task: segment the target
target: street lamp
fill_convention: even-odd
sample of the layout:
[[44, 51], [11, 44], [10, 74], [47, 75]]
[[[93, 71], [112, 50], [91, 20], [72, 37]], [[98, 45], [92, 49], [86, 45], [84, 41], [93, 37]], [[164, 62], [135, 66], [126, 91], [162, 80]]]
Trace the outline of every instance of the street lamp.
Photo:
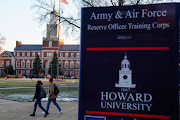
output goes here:
[[[59, 47], [60, 33], [60, 0], [59, 1], [59, 17], [58, 15], [59, 19], [59, 23], [58, 34], [58, 44], [57, 57], [58, 58], [57, 65], [57, 79], [58, 81], [59, 73]], [[54, 1], [55, 3], [55, 0]]]

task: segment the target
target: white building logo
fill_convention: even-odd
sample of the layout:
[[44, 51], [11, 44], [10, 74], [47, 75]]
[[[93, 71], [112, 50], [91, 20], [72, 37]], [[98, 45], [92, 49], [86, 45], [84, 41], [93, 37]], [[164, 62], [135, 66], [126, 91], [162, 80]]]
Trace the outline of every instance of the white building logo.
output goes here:
[[135, 88], [136, 86], [136, 84], [132, 84], [132, 70], [130, 70], [130, 63], [128, 59], [127, 61], [127, 57], [125, 53], [124, 59], [121, 63], [121, 69], [119, 71], [119, 82], [117, 83], [115, 83], [115, 87], [126, 88]]

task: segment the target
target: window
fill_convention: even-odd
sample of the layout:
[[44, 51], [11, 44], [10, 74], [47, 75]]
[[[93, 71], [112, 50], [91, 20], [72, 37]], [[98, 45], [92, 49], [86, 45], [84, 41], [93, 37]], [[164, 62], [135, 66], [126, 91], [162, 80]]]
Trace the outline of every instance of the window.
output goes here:
[[21, 53], [17, 52], [17, 56], [20, 56], [20, 54]]
[[79, 53], [76, 53], [76, 57], [79, 57]]
[[26, 53], [22, 52], [22, 56], [25, 56], [25, 54]]
[[30, 70], [26, 70], [26, 75], [30, 75]]
[[19, 70], [16, 70], [16, 75], [19, 75]]
[[32, 69], [33, 67], [33, 65], [34, 61], [32, 61], [31, 66]]
[[27, 56], [30, 56], [30, 52], [29, 53], [28, 51]]
[[71, 53], [71, 57], [74, 57], [74, 53]]
[[68, 53], [65, 53], [65, 57], [68, 57]]
[[76, 77], [80, 76], [79, 75], [79, 72], [77, 70], [76, 72]]
[[29, 59], [26, 63], [26, 68], [30, 68], [30, 62]]
[[47, 57], [52, 57], [53, 55], [53, 53], [47, 53]]
[[38, 52], [39, 58], [40, 56], [40, 52]]
[[18, 59], [16, 62], [16, 67], [20, 67], [20, 61]]
[[70, 63], [70, 68], [74, 68], [74, 62], [72, 60]]
[[68, 68], [69, 67], [69, 63], [70, 62], [66, 61], [64, 66], [66, 67], [64, 68]]
[[10, 61], [6, 61], [6, 66], [7, 68], [10, 64]]
[[76, 64], [76, 68], [79, 68], [79, 61], [77, 61]]
[[70, 71], [70, 76], [74, 76], [74, 71]]
[[60, 53], [60, 57], [63, 57], [63, 53]]
[[46, 68], [49, 68], [50, 62], [48, 60], [46, 63]]
[[49, 47], [52, 47], [52, 41], [49, 41]]
[[60, 61], [59, 63], [61, 66], [62, 69], [63, 67], [63, 61]]
[[24, 75], [25, 75], [25, 70], [21, 70], [21, 74]]
[[34, 53], [33, 51], [32, 56], [35, 57], [35, 52]]
[[25, 61], [23, 61], [25, 60], [21, 61], [21, 68], [24, 68], [25, 66]]
[[64, 75], [68, 75], [68, 71], [66, 71], [65, 70]]
[[0, 67], [4, 67], [4, 61], [0, 61]]

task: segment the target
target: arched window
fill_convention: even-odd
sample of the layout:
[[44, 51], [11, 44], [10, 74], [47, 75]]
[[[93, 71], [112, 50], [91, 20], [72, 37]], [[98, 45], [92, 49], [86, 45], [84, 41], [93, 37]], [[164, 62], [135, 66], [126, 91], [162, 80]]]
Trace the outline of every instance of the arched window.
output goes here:
[[74, 62], [72, 60], [70, 63], [70, 68], [74, 68]]
[[69, 63], [70, 62], [66, 61], [64, 66], [66, 67], [64, 68], [68, 68], [69, 67]]
[[24, 68], [25, 66], [25, 61], [23, 61], [25, 60], [21, 61], [21, 68]]
[[29, 59], [26, 63], [26, 68], [30, 68], [30, 62]]

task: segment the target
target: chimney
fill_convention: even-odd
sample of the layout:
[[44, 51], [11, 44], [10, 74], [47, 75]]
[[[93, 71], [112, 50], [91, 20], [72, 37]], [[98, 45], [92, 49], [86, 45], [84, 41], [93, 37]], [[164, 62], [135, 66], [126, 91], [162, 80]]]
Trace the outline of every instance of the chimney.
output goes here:
[[22, 42], [18, 41], [16, 41], [16, 47], [22, 44]]

